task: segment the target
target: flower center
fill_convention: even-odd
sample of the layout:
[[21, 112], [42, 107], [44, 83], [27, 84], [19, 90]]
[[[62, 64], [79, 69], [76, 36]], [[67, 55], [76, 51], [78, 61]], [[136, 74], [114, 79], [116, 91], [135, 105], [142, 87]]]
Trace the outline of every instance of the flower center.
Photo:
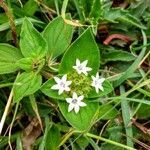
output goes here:
[[98, 85], [99, 84], [98, 80], [95, 80], [95, 85]]
[[81, 65], [79, 65], [78, 68], [79, 70], [83, 70], [83, 66]]
[[60, 82], [60, 86], [63, 88], [65, 88], [65, 84], [62, 82]]
[[72, 103], [75, 104], [77, 103], [77, 99], [72, 99]]

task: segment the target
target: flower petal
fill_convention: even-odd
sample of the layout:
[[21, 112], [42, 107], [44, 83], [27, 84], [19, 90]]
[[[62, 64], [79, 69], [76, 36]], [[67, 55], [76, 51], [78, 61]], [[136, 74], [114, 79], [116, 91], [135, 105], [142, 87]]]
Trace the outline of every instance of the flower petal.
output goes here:
[[93, 68], [87, 67], [86, 66], [86, 71], [91, 71], [92, 69]]
[[96, 93], [99, 93], [99, 88], [97, 86], [95, 87]]
[[80, 108], [77, 104], [74, 108], [76, 115], [79, 111]]
[[96, 76], [96, 78], [99, 79], [99, 73], [97, 71]]
[[76, 93], [74, 91], [73, 93], [73, 99], [78, 99], [78, 97]]
[[72, 102], [72, 98], [66, 98], [67, 103], [71, 103]]
[[101, 83], [103, 83], [105, 80], [105, 78], [100, 78], [99, 81]]
[[81, 64], [83, 67], [87, 67], [86, 66], [88, 62], [88, 60], [83, 61]]
[[80, 101], [84, 99], [84, 96], [82, 95], [78, 97], [79, 102]]
[[69, 104], [68, 111], [69, 113], [72, 109], [73, 111], [74, 105], [73, 104]]
[[70, 91], [70, 89], [67, 85], [67, 87], [65, 87], [65, 91]]
[[66, 74], [62, 77], [62, 81], [65, 83], [67, 79], [67, 75]]
[[59, 88], [59, 90], [58, 94], [61, 95], [63, 93], [64, 89], [63, 88]]
[[66, 81], [66, 85], [69, 86], [72, 82], [73, 81]]
[[57, 77], [54, 77], [54, 79], [56, 83], [60, 83], [61, 79]]
[[80, 65], [80, 61], [77, 57], [76, 62], [76, 66], [79, 66]]
[[79, 102], [81, 103], [78, 105], [82, 107], [87, 106], [87, 104], [83, 102]]
[[103, 89], [102, 85], [99, 85], [99, 89], [102, 91], [104, 91], [104, 87]]
[[54, 85], [50, 88], [54, 90], [55, 90], [59, 89], [59, 85], [57, 84]]

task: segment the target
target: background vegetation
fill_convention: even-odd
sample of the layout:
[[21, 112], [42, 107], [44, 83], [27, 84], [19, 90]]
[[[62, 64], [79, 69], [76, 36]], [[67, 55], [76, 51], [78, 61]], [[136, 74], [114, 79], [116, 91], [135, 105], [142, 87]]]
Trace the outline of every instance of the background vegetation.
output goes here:
[[[150, 149], [150, 64], [150, 9], [150, 0], [68, 0], [0, 0], [0, 79], [0, 116], [1, 120], [0, 125], [0, 149], [4, 150], [11, 149], [19, 150], [24, 149], [28, 150], [33, 149], [45, 150], [66, 149], [75, 149], [79, 150], [90, 149], [110, 150], [135, 149], [141, 150]], [[56, 49], [53, 53], [53, 57], [47, 60], [47, 66], [41, 72], [43, 83], [48, 79], [57, 74], [61, 60], [70, 44], [76, 40], [87, 28], [91, 28], [95, 40], [98, 46], [100, 55], [100, 66], [99, 70], [100, 74], [108, 79], [113, 84], [113, 90], [108, 94], [96, 100], [99, 102], [99, 111], [97, 119], [93, 123], [92, 127], [86, 132], [76, 130], [70, 125], [62, 114], [55, 99], [50, 98], [42, 93], [40, 89], [41, 85], [37, 85], [38, 88], [27, 91], [24, 91], [20, 94], [13, 94], [13, 89], [20, 92], [20, 88], [16, 87], [14, 83], [19, 74], [23, 74], [25, 79], [29, 80], [28, 86], [33, 77], [23, 72], [31, 69], [29, 65], [32, 60], [28, 60], [27, 65], [21, 60], [22, 56], [20, 52], [20, 47], [29, 47], [28, 43], [20, 42], [20, 36], [27, 40], [30, 36], [31, 22], [38, 31], [45, 37], [49, 36], [49, 48], [53, 50], [51, 44]], [[55, 22], [48, 31], [44, 28], [50, 23], [60, 16], [61, 24]], [[67, 27], [67, 32], [59, 39], [56, 37], [64, 30], [60, 30], [61, 26]], [[33, 69], [41, 68], [43, 59], [40, 59], [40, 62], [31, 67]], [[43, 58], [46, 54], [42, 51], [39, 53], [37, 44], [37, 54]], [[42, 38], [35, 39], [44, 47], [44, 43]], [[29, 56], [31, 52], [23, 53], [24, 56]], [[85, 41], [84, 47], [88, 47], [88, 41]], [[68, 38], [67, 45], [62, 39]], [[30, 22], [25, 23], [25, 18]], [[40, 77], [34, 82], [41, 80]], [[46, 56], [52, 56], [51, 53]], [[55, 42], [50, 43], [53, 39]], [[10, 54], [10, 48], [12, 51]]]

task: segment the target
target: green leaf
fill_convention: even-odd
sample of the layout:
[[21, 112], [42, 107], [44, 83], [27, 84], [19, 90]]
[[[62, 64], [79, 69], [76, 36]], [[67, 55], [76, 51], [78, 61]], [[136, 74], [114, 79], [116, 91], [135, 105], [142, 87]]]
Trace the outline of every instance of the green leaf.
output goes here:
[[101, 2], [100, 0], [94, 0], [92, 4], [91, 9], [89, 16], [91, 18], [95, 17], [94, 18], [94, 19], [98, 19], [101, 15], [102, 11], [101, 5], [102, 7]]
[[26, 2], [23, 8], [24, 11], [26, 15], [33, 16], [36, 11], [38, 8], [38, 3], [36, 1], [30, 0]]
[[58, 101], [59, 107], [61, 112], [68, 122], [76, 129], [82, 131], [89, 130], [93, 123], [96, 118], [97, 112], [98, 112], [99, 104], [96, 102], [89, 102], [89, 100], [84, 100], [87, 105], [88, 106], [82, 107], [80, 107], [80, 109], [78, 113], [76, 114], [74, 111], [68, 112], [68, 106], [69, 106], [67, 102]]
[[99, 109], [99, 119], [107, 120], [115, 118], [118, 114], [118, 112], [116, 108], [113, 108], [115, 107], [109, 104], [104, 104], [100, 106]]
[[103, 53], [102, 55], [102, 59], [103, 59], [105, 63], [111, 61], [131, 61], [136, 59], [136, 57], [130, 53], [125, 51], [119, 50], [114, 50], [112, 51], [111, 51], [107, 53]]
[[[73, 32], [73, 26], [70, 25], [65, 23], [63, 18], [61, 16], [59, 17], [58, 17], [49, 23], [45, 29], [43, 33], [43, 37], [44, 37], [48, 44], [48, 55], [54, 58], [57, 57], [63, 53], [69, 45], [71, 41]], [[70, 14], [67, 18], [67, 19], [71, 20]]]
[[113, 92], [113, 88], [111, 84], [108, 80], [105, 80], [102, 85], [104, 90], [105, 91], [101, 91], [101, 89], [97, 94], [94, 88], [93, 89], [88, 95], [88, 98], [95, 98], [103, 96], [109, 94], [112, 90]]
[[84, 33], [80, 35], [80, 36], [71, 46], [66, 52], [63, 57], [60, 65], [59, 72], [60, 74], [64, 74], [72, 71], [73, 69], [72, 67], [75, 65], [77, 57], [80, 61], [88, 60], [88, 62], [87, 66], [92, 68], [92, 71], [90, 71], [90, 74], [94, 74], [95, 75], [99, 68], [100, 61], [99, 50], [95, 42], [94, 38], [90, 29], [87, 29]]
[[61, 140], [60, 136], [61, 138], [60, 133], [60, 132], [58, 128], [59, 127], [57, 127], [54, 125], [53, 125], [48, 132], [47, 135], [45, 146], [45, 150], [59, 150], [59, 145]]
[[28, 73], [24, 72], [25, 73], [20, 74], [17, 78], [15, 82], [13, 87], [14, 89], [13, 88], [14, 94], [14, 102], [18, 102], [24, 97], [32, 94], [36, 92], [40, 87], [42, 82], [42, 78], [41, 75], [36, 74], [33, 72]]
[[33, 26], [31, 22], [26, 18], [25, 19], [22, 26], [21, 33], [20, 45], [22, 53], [24, 56], [25, 57], [36, 57], [40, 58], [44, 57], [47, 51], [47, 44], [46, 42], [41, 35]]
[[23, 57], [19, 49], [16, 48], [8, 44], [0, 44], [0, 74], [3, 74], [10, 73], [14, 72], [19, 69], [17, 65], [16, 66], [16, 62], [22, 58]]

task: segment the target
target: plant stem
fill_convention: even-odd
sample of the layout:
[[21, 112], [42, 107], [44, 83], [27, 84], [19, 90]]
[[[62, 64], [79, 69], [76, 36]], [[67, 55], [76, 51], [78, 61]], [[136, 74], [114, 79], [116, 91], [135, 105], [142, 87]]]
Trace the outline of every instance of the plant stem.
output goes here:
[[137, 150], [135, 149], [130, 147], [122, 144], [120, 143], [118, 143], [114, 141], [107, 139], [104, 138], [90, 133], [86, 133], [85, 135], [92, 138], [98, 139], [107, 143], [118, 146], [119, 147], [126, 148], [124, 149], [131, 150]]
[[62, 17], [65, 19], [65, 15], [68, 2], [68, 0], [64, 0], [63, 3], [62, 7], [61, 12]]
[[11, 11], [7, 5], [3, 0], [0, 0], [0, 5], [4, 10], [9, 20], [9, 22], [12, 34], [13, 39], [13, 43], [16, 44], [14, 45], [18, 47], [18, 42], [16, 28], [13, 15]]
[[2, 117], [0, 123], [0, 135], [1, 135], [4, 124], [5, 120], [9, 110], [11, 103], [13, 95], [13, 90], [11, 90], [7, 103]]

